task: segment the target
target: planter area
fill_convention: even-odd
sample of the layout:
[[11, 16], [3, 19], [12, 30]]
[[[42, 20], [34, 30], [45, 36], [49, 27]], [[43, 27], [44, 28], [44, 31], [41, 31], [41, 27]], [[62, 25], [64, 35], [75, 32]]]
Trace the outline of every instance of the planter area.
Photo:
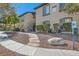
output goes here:
[[[34, 46], [34, 47], [41, 47], [41, 48], [50, 48], [50, 49], [67, 49], [67, 50], [69, 49], [69, 50], [71, 49], [72, 50], [72, 36], [69, 34], [69, 35], [64, 35], [64, 34], [62, 35], [61, 34], [39, 34], [38, 32], [36, 35], [38, 36], [39, 40], [36, 41], [41, 41], [39, 42], [38, 46]], [[29, 35], [28, 34], [24, 34], [24, 33], [16, 33], [12, 35], [12, 33], [11, 33], [11, 36], [10, 39], [27, 45], [29, 43]], [[52, 45], [48, 43], [48, 40], [55, 37], [63, 38], [65, 42], [65, 44], [64, 45]], [[79, 50], [79, 41], [78, 42], [76, 42], [75, 47], [76, 50]], [[79, 37], [78, 38], [79, 39]], [[10, 35], [10, 34], [9, 34]], [[33, 40], [32, 41], [33, 41]], [[34, 42], [33, 42], [34, 43]]]
[[[41, 33], [43, 34], [37, 33], [38, 34], [30, 33], [16, 32], [4, 32], [8, 35], [9, 39], [10, 42], [10, 40], [26, 45], [32, 47], [36, 47], [37, 49], [37, 46], [39, 50], [39, 48], [52, 49], [58, 49], [63, 50], [61, 49], [68, 50], [72, 50], [72, 37], [69, 33], [68, 35], [62, 34], [64, 35], [58, 34], [45, 34]], [[14, 51], [12, 51], [6, 48], [0, 44], [0, 52], [1, 50], [0, 55], [4, 55], [8, 56], [6, 55], [13, 56], [11, 55], [20, 56], [21, 55], [22, 57], [22, 54], [20, 54]], [[75, 50], [78, 51], [79, 51], [79, 41], [76, 41], [75, 46]], [[51, 40], [52, 42], [51, 43], [53, 44], [50, 44], [50, 42]], [[7, 41], [5, 42], [9, 42], [8, 41], [6, 38]], [[1, 44], [6, 45], [4, 43]], [[19, 47], [18, 45], [17, 49]], [[78, 38], [79, 40], [79, 37]], [[56, 40], [55, 41], [55, 39], [56, 39]], [[58, 42], [58, 43], [57, 44], [57, 42]], [[58, 45], [55, 45], [56, 44]], [[60, 44], [60, 45], [59, 46], [59, 44]], [[13, 47], [13, 49], [14, 49], [14, 48]], [[23, 52], [22, 51], [22, 53], [23, 53]]]

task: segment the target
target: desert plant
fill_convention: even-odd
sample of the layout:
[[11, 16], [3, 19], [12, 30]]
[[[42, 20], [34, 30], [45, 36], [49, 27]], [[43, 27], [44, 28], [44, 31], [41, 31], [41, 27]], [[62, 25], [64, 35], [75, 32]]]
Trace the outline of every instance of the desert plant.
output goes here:
[[43, 30], [43, 25], [36, 25], [37, 30], [40, 32], [44, 31]]
[[65, 31], [70, 32], [72, 31], [71, 24], [72, 23], [63, 23], [63, 28], [64, 26]]
[[54, 23], [56, 24], [53, 24], [54, 28], [54, 32], [58, 32], [59, 28], [59, 24], [58, 23]]
[[48, 32], [49, 29], [47, 28], [49, 28], [48, 25], [49, 24], [43, 24], [43, 30], [44, 32]]
[[36, 27], [39, 32], [46, 32], [47, 34], [48, 30], [48, 25], [46, 24], [40, 24], [42, 25], [37, 25]]
[[[65, 3], [64, 10], [63, 11], [69, 15], [74, 17], [78, 24], [79, 26], [79, 19], [77, 17], [78, 14], [77, 14], [79, 11], [79, 3], [67, 3], [66, 5]], [[73, 18], [72, 19], [73, 21]]]

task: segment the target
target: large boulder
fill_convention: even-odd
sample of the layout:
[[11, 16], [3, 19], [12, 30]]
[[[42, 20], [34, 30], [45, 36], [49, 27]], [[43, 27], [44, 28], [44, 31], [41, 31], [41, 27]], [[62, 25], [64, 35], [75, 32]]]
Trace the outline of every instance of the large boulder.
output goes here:
[[63, 38], [53, 37], [54, 38], [48, 39], [48, 43], [52, 45], [64, 45], [65, 44], [65, 40]]

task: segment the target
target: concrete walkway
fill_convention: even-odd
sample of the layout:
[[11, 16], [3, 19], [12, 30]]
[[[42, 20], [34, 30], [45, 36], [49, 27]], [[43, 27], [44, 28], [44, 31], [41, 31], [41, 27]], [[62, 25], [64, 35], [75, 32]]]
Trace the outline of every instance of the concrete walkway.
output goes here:
[[[21, 43], [16, 42], [16, 41], [11, 40], [8, 40], [0, 42], [1, 45], [10, 50], [24, 55], [35, 56], [79, 56], [79, 52], [77, 51], [68, 50], [56, 49], [49, 49], [43, 48], [33, 47], [26, 45], [25, 45]], [[6, 53], [6, 52], [5, 51], [5, 53]]]

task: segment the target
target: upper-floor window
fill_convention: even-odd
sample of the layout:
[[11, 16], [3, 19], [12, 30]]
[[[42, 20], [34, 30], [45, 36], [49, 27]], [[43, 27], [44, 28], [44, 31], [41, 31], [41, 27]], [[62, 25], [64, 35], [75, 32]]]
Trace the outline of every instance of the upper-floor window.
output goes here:
[[58, 6], [54, 6], [53, 8], [52, 6], [52, 12], [56, 12], [57, 7], [56, 9], [56, 7]]
[[65, 3], [60, 3], [59, 6], [59, 11], [63, 10], [63, 9], [65, 5]]
[[64, 8], [65, 4], [66, 3], [60, 3], [59, 6], [60, 9]]
[[47, 15], [50, 14], [50, 10], [49, 5], [45, 5], [43, 8], [43, 15]]

